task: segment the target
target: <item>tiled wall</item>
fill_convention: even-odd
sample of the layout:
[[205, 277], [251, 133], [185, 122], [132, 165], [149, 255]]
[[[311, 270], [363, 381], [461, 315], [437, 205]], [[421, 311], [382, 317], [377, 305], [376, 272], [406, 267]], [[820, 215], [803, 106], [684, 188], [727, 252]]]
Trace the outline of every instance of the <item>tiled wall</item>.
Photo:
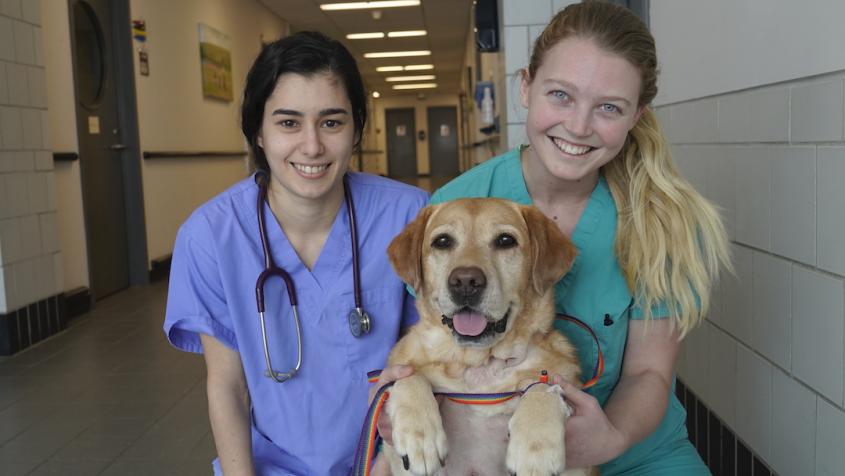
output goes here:
[[658, 113], [682, 172], [704, 195], [720, 206], [731, 237], [736, 276], [725, 276], [714, 297], [715, 304], [705, 325], [691, 334], [679, 360], [679, 374], [690, 389], [759, 456], [781, 475], [841, 475], [845, 464], [845, 272], [845, 188], [845, 106], [845, 72], [660, 107]]
[[[659, 107], [657, 112], [684, 175], [721, 209], [731, 240], [735, 274], [724, 278], [713, 296], [714, 306], [707, 321], [686, 340], [677, 366], [687, 406], [691, 411], [691, 438], [716, 474], [757, 474], [767, 474], [766, 465], [781, 476], [842, 476], [845, 463], [845, 285], [845, 162], [845, 76], [842, 72]], [[531, 45], [552, 14], [572, 1], [502, 0], [506, 72], [512, 75], [528, 63]], [[511, 147], [524, 142], [524, 109], [519, 105], [518, 82], [508, 78], [508, 140]], [[718, 457], [711, 461], [710, 455], [718, 448]]]
[[507, 147], [512, 148], [526, 142], [524, 130], [525, 109], [521, 106], [519, 92], [520, 79], [519, 71], [528, 65], [531, 51], [534, 41], [554, 14], [569, 4], [579, 3], [575, 0], [502, 0], [502, 10], [500, 14], [503, 25], [503, 50], [506, 94], [501, 97], [506, 102], [507, 128]]
[[44, 302], [61, 291], [59, 248], [56, 230], [56, 211], [52, 155], [48, 138], [45, 75], [41, 51], [40, 2], [27, 0], [3, 0], [0, 4], [0, 329], [5, 328], [10, 315], [33, 304]]

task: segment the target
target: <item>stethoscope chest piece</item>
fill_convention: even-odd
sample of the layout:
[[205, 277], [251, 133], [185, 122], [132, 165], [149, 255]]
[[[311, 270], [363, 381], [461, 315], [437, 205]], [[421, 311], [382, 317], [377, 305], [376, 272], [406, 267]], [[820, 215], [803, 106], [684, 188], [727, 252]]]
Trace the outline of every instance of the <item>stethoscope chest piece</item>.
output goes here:
[[355, 308], [348, 314], [348, 322], [351, 334], [355, 337], [358, 338], [365, 334], [369, 333], [371, 329], [371, 322], [368, 314], [360, 308]]

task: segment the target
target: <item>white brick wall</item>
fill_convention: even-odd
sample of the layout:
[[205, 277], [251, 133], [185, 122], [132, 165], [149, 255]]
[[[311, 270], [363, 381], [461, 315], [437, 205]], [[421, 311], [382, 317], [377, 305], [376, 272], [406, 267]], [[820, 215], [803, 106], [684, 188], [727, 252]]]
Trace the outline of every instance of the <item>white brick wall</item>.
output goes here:
[[[683, 174], [707, 197], [719, 206], [731, 238], [735, 275], [725, 276], [714, 294], [714, 305], [705, 325], [693, 332], [684, 345], [678, 368], [679, 375], [727, 425], [782, 476], [840, 474], [844, 460], [841, 443], [845, 434], [845, 248], [842, 244], [845, 233], [845, 136], [845, 71], [808, 79], [663, 106], [657, 111]], [[707, 372], [706, 388], [702, 389], [700, 372]]]
[[57, 279], [61, 274], [55, 211], [56, 207], [53, 165], [45, 122], [47, 105], [44, 67], [41, 57], [40, 1], [0, 0], [0, 315], [56, 294], [61, 288]]

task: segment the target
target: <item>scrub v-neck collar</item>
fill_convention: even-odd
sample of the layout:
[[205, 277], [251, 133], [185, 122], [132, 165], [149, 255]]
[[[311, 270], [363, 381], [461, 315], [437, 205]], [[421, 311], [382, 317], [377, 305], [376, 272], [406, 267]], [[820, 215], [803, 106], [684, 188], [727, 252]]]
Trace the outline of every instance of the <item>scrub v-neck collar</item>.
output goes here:
[[[600, 221], [602, 208], [607, 205], [607, 200], [612, 200], [605, 177], [600, 173], [599, 178], [581, 215], [570, 238], [579, 251], [570, 269], [558, 285], [558, 291], [564, 293], [577, 274], [583, 261], [582, 256], [589, 245], [592, 237], [597, 228]], [[523, 172], [521, 153], [524, 147], [517, 147], [515, 151], [515, 160], [510, 161], [510, 170], [507, 170], [507, 175], [510, 179], [511, 191], [517, 202], [529, 205], [535, 205], [528, 191]]]

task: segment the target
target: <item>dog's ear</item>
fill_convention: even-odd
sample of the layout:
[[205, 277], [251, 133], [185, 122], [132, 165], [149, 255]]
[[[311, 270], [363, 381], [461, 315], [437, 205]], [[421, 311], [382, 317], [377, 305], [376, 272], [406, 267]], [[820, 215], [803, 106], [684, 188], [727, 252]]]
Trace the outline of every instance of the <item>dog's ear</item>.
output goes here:
[[417, 293], [422, 285], [422, 250], [425, 228], [434, 208], [430, 205], [422, 209], [414, 220], [408, 224], [402, 232], [393, 239], [387, 250], [389, 259], [393, 268], [401, 279], [412, 286]]
[[542, 294], [564, 276], [571, 266], [578, 251], [570, 240], [558, 229], [557, 225], [534, 206], [522, 206], [522, 213], [527, 225], [531, 249], [530, 254], [532, 275], [531, 280], [534, 288], [538, 294]]

